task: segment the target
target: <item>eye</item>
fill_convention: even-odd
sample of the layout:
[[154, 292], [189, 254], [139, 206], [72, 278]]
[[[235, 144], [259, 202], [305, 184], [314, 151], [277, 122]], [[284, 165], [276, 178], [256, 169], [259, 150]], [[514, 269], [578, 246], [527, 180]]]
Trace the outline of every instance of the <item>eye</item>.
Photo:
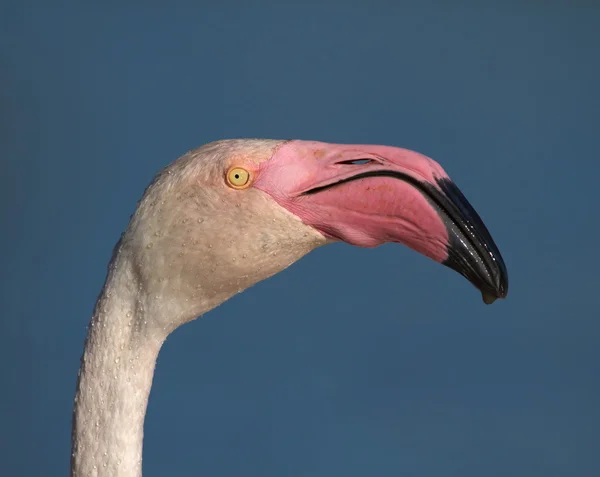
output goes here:
[[248, 187], [250, 183], [250, 173], [245, 169], [238, 167], [233, 167], [228, 171], [227, 176], [227, 181], [229, 185], [233, 188], [238, 189], [242, 189]]

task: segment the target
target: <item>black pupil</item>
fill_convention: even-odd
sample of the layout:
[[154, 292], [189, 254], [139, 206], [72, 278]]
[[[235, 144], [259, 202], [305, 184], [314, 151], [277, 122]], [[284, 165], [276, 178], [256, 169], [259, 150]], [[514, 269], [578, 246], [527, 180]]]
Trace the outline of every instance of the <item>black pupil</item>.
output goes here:
[[240, 175], [239, 177], [239, 174], [235, 174], [235, 178], [238, 179], [239, 179]]

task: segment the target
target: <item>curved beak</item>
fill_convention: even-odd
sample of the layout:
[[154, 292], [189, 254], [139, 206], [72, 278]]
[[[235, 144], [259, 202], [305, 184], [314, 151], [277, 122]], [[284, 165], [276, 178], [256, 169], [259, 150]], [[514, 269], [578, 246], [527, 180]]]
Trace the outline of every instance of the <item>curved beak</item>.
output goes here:
[[440, 218], [444, 221], [448, 234], [447, 257], [442, 263], [458, 272], [466, 278], [481, 291], [483, 300], [487, 304], [491, 304], [498, 298], [506, 298], [508, 291], [508, 275], [506, 267], [500, 252], [483, 221], [456, 185], [448, 177], [436, 180], [438, 187], [425, 186], [426, 192]]
[[314, 227], [327, 237], [363, 247], [372, 247], [388, 242], [402, 243], [461, 274], [480, 290], [485, 304], [491, 304], [498, 298], [506, 298], [508, 291], [508, 277], [507, 270], [499, 250], [479, 215], [437, 162], [418, 153], [404, 149], [385, 146], [361, 145], [341, 145], [302, 141], [289, 141], [279, 148], [271, 159], [261, 164], [255, 186], [269, 194], [277, 203], [296, 215], [305, 223]]

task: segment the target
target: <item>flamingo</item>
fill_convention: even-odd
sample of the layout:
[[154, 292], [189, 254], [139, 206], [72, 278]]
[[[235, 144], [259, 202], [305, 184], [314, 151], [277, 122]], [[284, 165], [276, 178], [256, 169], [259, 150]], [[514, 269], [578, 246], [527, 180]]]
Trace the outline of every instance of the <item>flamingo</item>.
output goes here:
[[165, 338], [178, 327], [202, 315], [248, 287], [279, 272], [319, 246], [338, 241], [361, 247], [373, 247], [390, 242], [400, 243], [464, 275], [481, 293], [485, 304], [508, 295], [508, 275], [498, 249], [480, 217], [437, 162], [416, 152], [391, 146], [330, 144], [316, 141], [251, 139], [235, 139], [212, 142], [187, 153], [158, 173], [145, 192], [113, 252], [104, 286], [97, 300], [88, 329], [77, 382], [72, 425], [71, 477], [140, 477], [142, 472], [143, 425], [157, 357]]

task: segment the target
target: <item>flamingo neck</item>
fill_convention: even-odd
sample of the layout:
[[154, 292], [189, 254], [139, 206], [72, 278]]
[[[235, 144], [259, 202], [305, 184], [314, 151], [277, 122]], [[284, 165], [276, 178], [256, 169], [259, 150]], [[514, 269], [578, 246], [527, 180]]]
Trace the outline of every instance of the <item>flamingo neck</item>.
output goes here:
[[157, 357], [162, 344], [168, 333], [150, 329], [147, 325], [151, 320], [143, 306], [144, 300], [140, 293], [139, 281], [136, 277], [135, 268], [129, 265], [126, 260], [116, 257], [112, 264], [103, 290], [98, 299], [89, 327], [78, 378], [73, 415], [71, 467], [71, 477], [141, 477], [142, 470], [143, 425]]

